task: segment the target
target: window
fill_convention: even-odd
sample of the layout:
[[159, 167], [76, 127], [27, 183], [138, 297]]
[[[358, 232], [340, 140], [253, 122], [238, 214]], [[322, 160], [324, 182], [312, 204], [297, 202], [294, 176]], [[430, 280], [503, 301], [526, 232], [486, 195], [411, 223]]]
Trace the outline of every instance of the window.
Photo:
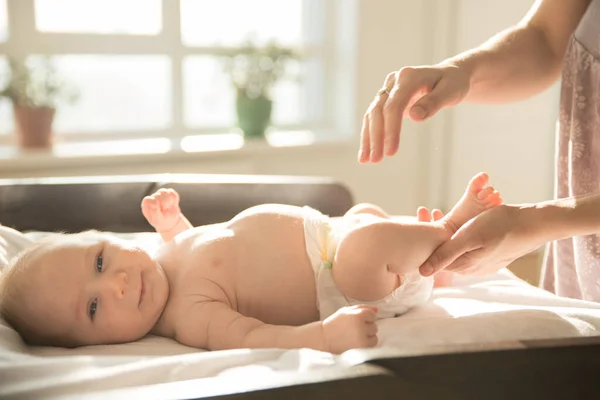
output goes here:
[[35, 24], [38, 31], [45, 32], [106, 34], [155, 35], [160, 33], [162, 26], [161, 0], [42, 0], [35, 0]]
[[[348, 7], [348, 3], [316, 0], [5, 0], [0, 0], [0, 75], [6, 67], [7, 56], [27, 57], [32, 60], [43, 54], [52, 56], [56, 66], [78, 89], [79, 97], [75, 104], [59, 106], [54, 126], [55, 134], [65, 140], [99, 140], [162, 137], [180, 138], [198, 134], [231, 132], [235, 124], [235, 94], [220, 57], [225, 49], [242, 44], [250, 38], [261, 44], [274, 39], [280, 44], [301, 49], [303, 58], [288, 64], [289, 79], [283, 79], [273, 89], [273, 125], [280, 129], [331, 131], [337, 118], [333, 115], [340, 106], [333, 103], [337, 88], [349, 84], [341, 81], [335, 69], [340, 63], [335, 48], [342, 35], [336, 34], [341, 14], [335, 7]], [[10, 103], [0, 100], [0, 144], [13, 129]]]
[[[0, 135], [4, 133], [5, 134], [12, 131], [13, 127], [12, 108], [10, 102], [6, 99], [2, 98], [0, 101]], [[0, 86], [4, 87], [8, 69], [8, 64], [6, 58], [2, 57], [0, 59]]]
[[202, 46], [206, 47], [219, 46], [235, 46], [243, 38], [254, 33], [258, 41], [265, 42], [271, 39], [276, 39], [281, 43], [287, 45], [302, 45], [303, 0], [288, 0], [284, 1], [274, 0], [222, 0], [218, 1], [206, 0], [181, 0], [181, 30], [183, 43], [188, 46]]
[[6, 0], [0, 0], [0, 42], [6, 42], [6, 41], [8, 37], [8, 18], [7, 13]]
[[[12, 131], [13, 125], [11, 115], [11, 107], [9, 101], [5, 99], [0, 99], [0, 134]], [[6, 0], [0, 0], [0, 43], [6, 42], [8, 37], [8, 21]], [[3, 87], [5, 83], [5, 79], [8, 65], [5, 57], [0, 57], [0, 87]]]
[[56, 131], [75, 133], [156, 129], [168, 129], [172, 123], [171, 100], [171, 63], [168, 57], [160, 55], [67, 55], [54, 57], [55, 65], [78, 89], [82, 95], [75, 103], [63, 106], [56, 118]]

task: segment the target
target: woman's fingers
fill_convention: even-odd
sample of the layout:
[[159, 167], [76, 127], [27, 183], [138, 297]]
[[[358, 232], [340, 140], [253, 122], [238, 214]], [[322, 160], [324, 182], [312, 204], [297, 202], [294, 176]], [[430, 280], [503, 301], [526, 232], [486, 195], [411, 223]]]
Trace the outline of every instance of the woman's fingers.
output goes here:
[[[360, 162], [380, 162], [384, 156], [392, 156], [398, 151], [403, 118], [406, 114], [416, 121], [422, 121], [436, 114], [441, 108], [459, 103], [469, 91], [470, 83], [468, 75], [457, 67], [452, 65], [416, 67], [405, 67], [398, 71], [388, 74], [382, 88], [378, 93], [375, 101], [371, 103], [367, 112], [368, 118], [368, 124], [363, 123], [360, 158]], [[366, 153], [365, 138], [369, 139], [370, 152]]]
[[376, 163], [381, 161], [384, 155], [391, 156], [397, 152], [399, 145], [402, 120], [406, 108], [423, 84], [423, 74], [414, 73], [415, 69], [407, 67], [399, 71], [388, 74], [382, 87], [377, 94], [375, 99], [371, 104], [367, 113], [368, 126], [363, 119], [363, 124], [361, 144], [362, 148], [359, 160], [366, 160], [364, 141], [368, 131], [370, 154], [368, 161]]
[[[454, 263], [457, 267], [456, 261], [462, 256], [469, 252], [479, 248], [474, 242], [468, 231], [459, 232], [458, 233], [438, 247], [423, 264], [419, 270], [422, 276], [430, 276]], [[460, 259], [461, 265], [464, 269], [470, 266], [469, 256]]]
[[381, 90], [374, 101], [369, 118], [370, 126], [369, 124], [370, 144], [370, 162], [377, 163], [383, 159], [384, 127], [384, 117], [383, 112], [384, 106], [389, 96], [385, 91]]
[[[424, 83], [423, 76], [419, 74], [415, 74], [413, 68], [408, 67], [403, 69], [396, 74], [396, 81], [383, 110], [385, 147], [385, 155], [392, 156], [398, 151], [402, 126], [402, 120], [406, 109], [412, 98], [417, 95]], [[381, 144], [383, 150], [384, 143]]]
[[359, 152], [358, 157], [358, 161], [361, 163], [367, 163], [370, 159], [370, 134], [369, 125], [370, 125], [368, 112], [363, 118], [363, 123], [361, 133], [361, 139]]
[[441, 220], [444, 216], [443, 212], [438, 209], [434, 209], [431, 213], [428, 208], [423, 206], [419, 206], [417, 210], [417, 220], [420, 222], [428, 222]]
[[442, 219], [444, 216], [444, 215], [442, 211], [438, 209], [434, 209], [432, 212], [432, 217], [433, 221], [437, 221]]
[[409, 114], [412, 119], [416, 121], [422, 121], [434, 115], [447, 104], [451, 103], [454, 96], [455, 87], [450, 86], [443, 78], [439, 83], [435, 85], [433, 89], [430, 93], [426, 94], [416, 101], [409, 111]]
[[420, 222], [430, 222], [431, 220], [429, 209], [421, 206], [417, 210], [417, 220]]

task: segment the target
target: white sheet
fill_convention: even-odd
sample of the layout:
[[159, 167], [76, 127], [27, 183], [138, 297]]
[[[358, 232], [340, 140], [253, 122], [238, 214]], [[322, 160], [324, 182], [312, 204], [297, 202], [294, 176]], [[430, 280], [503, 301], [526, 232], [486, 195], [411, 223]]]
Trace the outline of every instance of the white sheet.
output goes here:
[[[242, 350], [207, 352], [187, 347], [165, 338], [149, 337], [134, 343], [108, 346], [93, 346], [77, 349], [37, 348], [25, 346], [15, 331], [0, 320], [0, 397], [15, 397], [32, 398], [92, 392], [104, 390], [227, 375], [239, 380], [266, 380], [273, 375], [343, 365], [354, 362], [353, 352], [338, 356], [306, 349], [296, 350]], [[447, 345], [549, 338], [600, 335], [600, 304], [561, 298], [531, 286], [504, 270], [497, 274], [481, 278], [458, 277], [451, 288], [437, 289], [428, 303], [411, 311], [399, 318], [380, 321], [380, 347], [392, 346], [407, 353], [422, 352], [443, 349]], [[155, 236], [145, 234], [143, 238], [150, 246], [156, 240]], [[10, 258], [18, 246], [13, 246], [7, 253], [5, 245], [4, 251]], [[28, 234], [29, 238], [37, 239], [36, 235]]]

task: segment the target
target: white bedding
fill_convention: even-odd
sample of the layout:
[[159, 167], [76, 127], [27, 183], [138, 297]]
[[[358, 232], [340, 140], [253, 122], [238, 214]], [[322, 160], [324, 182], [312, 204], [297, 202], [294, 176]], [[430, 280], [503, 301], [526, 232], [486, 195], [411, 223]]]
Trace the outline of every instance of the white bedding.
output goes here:
[[[241, 350], [209, 352], [183, 346], [171, 340], [158, 337], [148, 337], [137, 342], [123, 345], [93, 346], [78, 349], [38, 348], [25, 346], [15, 331], [0, 320], [0, 398], [15, 397], [31, 398], [94, 392], [112, 389], [227, 375], [239, 380], [268, 380], [269, 376], [349, 364], [354, 361], [353, 352], [338, 356], [310, 350]], [[504, 269], [497, 274], [481, 278], [457, 277], [452, 288], [435, 289], [433, 297], [428, 303], [398, 318], [380, 321], [380, 347], [395, 346], [408, 354], [442, 349], [450, 345], [535, 339], [600, 335], [600, 304], [560, 298], [523, 282]], [[40, 234], [12, 235], [0, 226], [0, 265]], [[142, 239], [150, 246], [157, 242], [154, 234], [132, 235]]]

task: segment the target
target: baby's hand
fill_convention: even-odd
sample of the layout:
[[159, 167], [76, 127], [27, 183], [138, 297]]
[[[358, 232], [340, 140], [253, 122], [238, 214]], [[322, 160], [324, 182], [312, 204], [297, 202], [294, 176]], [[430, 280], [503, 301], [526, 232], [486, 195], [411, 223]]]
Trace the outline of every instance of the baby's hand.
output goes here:
[[157, 232], [165, 232], [174, 228], [180, 220], [181, 212], [179, 204], [179, 195], [174, 189], [160, 189], [156, 192], [149, 196], [144, 197], [141, 204], [142, 212], [147, 221], [155, 228]]
[[355, 305], [357, 306], [344, 307], [323, 321], [324, 336], [330, 352], [338, 354], [351, 349], [373, 347], [378, 344], [376, 319], [377, 309], [376, 307], [364, 305]]

